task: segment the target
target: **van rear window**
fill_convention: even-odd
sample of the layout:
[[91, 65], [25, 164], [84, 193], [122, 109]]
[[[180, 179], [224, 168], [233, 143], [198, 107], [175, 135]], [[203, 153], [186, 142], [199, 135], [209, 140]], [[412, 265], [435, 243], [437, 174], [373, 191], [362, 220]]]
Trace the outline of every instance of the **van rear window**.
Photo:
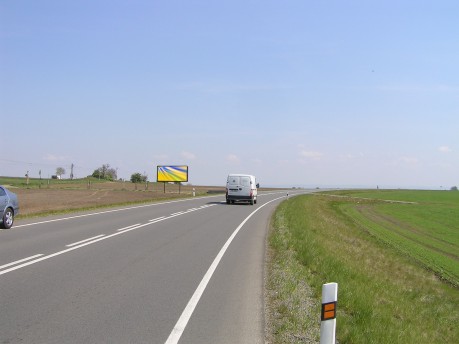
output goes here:
[[241, 177], [241, 184], [244, 186], [250, 186], [250, 177]]
[[232, 177], [228, 177], [228, 184], [231, 185], [239, 185], [239, 181], [240, 177], [236, 176]]

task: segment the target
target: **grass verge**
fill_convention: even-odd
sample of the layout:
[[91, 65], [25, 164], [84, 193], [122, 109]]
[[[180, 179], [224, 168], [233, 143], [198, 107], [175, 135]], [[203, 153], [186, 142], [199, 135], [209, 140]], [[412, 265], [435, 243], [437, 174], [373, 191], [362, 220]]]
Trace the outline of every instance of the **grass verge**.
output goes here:
[[[267, 282], [268, 314], [267, 318], [268, 338], [269, 343], [311, 343], [318, 342], [320, 323], [320, 300], [322, 284], [329, 282], [339, 283], [338, 296], [337, 339], [340, 343], [459, 343], [459, 293], [457, 287], [438, 278], [433, 269], [415, 255], [409, 255], [397, 245], [372, 232], [370, 226], [393, 219], [392, 226], [384, 231], [390, 232], [402, 222], [392, 212], [380, 212], [388, 204], [377, 200], [327, 197], [310, 195], [291, 198], [280, 205], [273, 217], [273, 229], [269, 236], [270, 261]], [[362, 206], [372, 209], [385, 217], [372, 217], [355, 210]], [[402, 236], [397, 242], [413, 244], [417, 242]], [[435, 202], [443, 210], [449, 203]], [[428, 204], [426, 208], [435, 212], [435, 208]], [[418, 246], [423, 247], [424, 240], [419, 240]], [[453, 244], [459, 233], [453, 234]]]

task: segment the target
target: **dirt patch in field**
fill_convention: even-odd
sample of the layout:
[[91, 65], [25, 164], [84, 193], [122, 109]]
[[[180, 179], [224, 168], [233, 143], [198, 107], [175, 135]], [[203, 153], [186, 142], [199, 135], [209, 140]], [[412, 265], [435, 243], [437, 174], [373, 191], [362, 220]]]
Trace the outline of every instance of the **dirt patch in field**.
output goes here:
[[[27, 216], [59, 211], [72, 210], [121, 204], [147, 202], [153, 202], [167, 199], [171, 199], [187, 197], [192, 197], [193, 193], [193, 187], [188, 186], [179, 188], [175, 185], [167, 185], [165, 194], [163, 186], [155, 188], [149, 187], [148, 191], [142, 186], [137, 186], [137, 191], [134, 186], [128, 184], [129, 189], [121, 187], [113, 187], [119, 185], [112, 185], [111, 189], [107, 184], [103, 188], [91, 189], [56, 189], [52, 188], [30, 189], [26, 189], [16, 188], [11, 190], [18, 195], [20, 207], [20, 216]], [[204, 195], [208, 193], [224, 192], [224, 188], [216, 187], [194, 187], [195, 195]], [[224, 194], [222, 194], [222, 200], [224, 200]]]

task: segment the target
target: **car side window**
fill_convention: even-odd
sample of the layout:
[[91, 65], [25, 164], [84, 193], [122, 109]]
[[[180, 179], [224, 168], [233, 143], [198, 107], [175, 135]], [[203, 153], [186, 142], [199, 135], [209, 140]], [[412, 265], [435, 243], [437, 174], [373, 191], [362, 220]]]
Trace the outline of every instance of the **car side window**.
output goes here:
[[2, 188], [0, 188], [0, 196], [5, 196], [6, 194], [5, 190]]

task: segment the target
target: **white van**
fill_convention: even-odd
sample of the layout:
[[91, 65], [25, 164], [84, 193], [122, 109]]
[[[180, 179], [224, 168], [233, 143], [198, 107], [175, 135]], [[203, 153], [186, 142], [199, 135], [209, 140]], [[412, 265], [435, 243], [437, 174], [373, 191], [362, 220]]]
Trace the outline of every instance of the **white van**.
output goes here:
[[257, 189], [260, 185], [256, 183], [256, 179], [254, 175], [241, 174], [229, 174], [227, 179], [226, 190], [226, 203], [228, 204], [233, 203], [237, 201], [243, 201], [248, 202], [252, 205], [257, 203]]

